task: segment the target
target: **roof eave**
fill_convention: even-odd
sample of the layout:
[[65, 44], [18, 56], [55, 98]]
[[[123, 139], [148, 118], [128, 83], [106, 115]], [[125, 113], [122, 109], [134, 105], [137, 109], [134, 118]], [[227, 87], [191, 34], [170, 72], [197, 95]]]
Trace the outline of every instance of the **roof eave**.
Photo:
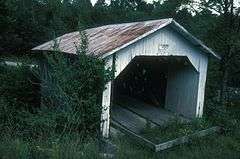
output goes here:
[[119, 47], [114, 49], [115, 50], [110, 51], [99, 56], [99, 58], [106, 58], [111, 55], [115, 53], [140, 40], [146, 37], [151, 34], [152, 34], [161, 29], [169, 25], [172, 25], [174, 29], [175, 29], [186, 38], [197, 45], [198, 45], [199, 49], [200, 49], [204, 52], [211, 55], [211, 56], [216, 58], [220, 60], [221, 60], [221, 56], [216, 53], [205, 45], [204, 45], [202, 41], [196, 38], [183, 27], [173, 19], [171, 18], [168, 19], [170, 20], [166, 23], [165, 23], [157, 28], [140, 36], [137, 38]]
[[[165, 27], [169, 25], [175, 30], [183, 36], [188, 40], [195, 46], [203, 52], [207, 54], [220, 60], [221, 60], [221, 56], [216, 53], [209, 48], [203, 44], [204, 43], [196, 38], [183, 27], [174, 20], [171, 18], [167, 19], [166, 18], [167, 22], [166, 22], [155, 29], [152, 30], [146, 33], [127, 43], [108, 52], [100, 54], [100, 55], [96, 57], [104, 59], [111, 55], [127, 47], [132, 44], [133, 44], [142, 39], [148, 36]], [[32, 51], [43, 51], [42, 47], [47, 44], [53, 41], [49, 41], [49, 42], [43, 44], [32, 49]], [[50, 51], [49, 49], [45, 51]], [[74, 56], [74, 53], [70, 53], [73, 54]]]
[[183, 27], [178, 23], [174, 20], [173, 19], [171, 25], [173, 29], [175, 29], [186, 38], [194, 44], [198, 46], [202, 51], [209, 54], [213, 57], [218, 58], [216, 59], [221, 60], [221, 56], [220, 55], [216, 53], [211, 49], [205, 45], [204, 46], [203, 42], [195, 37], [190, 33]]

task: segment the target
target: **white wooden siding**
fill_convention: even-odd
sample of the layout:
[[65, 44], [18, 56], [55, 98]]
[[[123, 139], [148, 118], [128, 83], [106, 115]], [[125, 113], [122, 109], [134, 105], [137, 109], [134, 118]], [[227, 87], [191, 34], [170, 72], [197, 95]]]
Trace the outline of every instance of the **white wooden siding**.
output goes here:
[[199, 67], [198, 69], [200, 73], [199, 79], [198, 94], [197, 103], [197, 107], [196, 116], [198, 117], [202, 117], [203, 113], [204, 102], [205, 92], [205, 88], [207, 76], [208, 60], [207, 56], [203, 57], [205, 59], [199, 60]]
[[[185, 39], [178, 33], [168, 26], [153, 34], [122, 50], [116, 53], [116, 69], [115, 78], [121, 73], [134, 57], [139, 56], [186, 56], [199, 74], [199, 89], [197, 90], [198, 94], [197, 102], [197, 106], [195, 105], [196, 112], [195, 116], [201, 117], [203, 113], [204, 97], [207, 70], [208, 58], [207, 54], [203, 52]], [[159, 50], [159, 45], [168, 45], [168, 48], [165, 50]]]
[[198, 92], [199, 74], [191, 65], [185, 66], [176, 65], [172, 64], [168, 71], [166, 98], [165, 108], [173, 112], [183, 115], [183, 116], [191, 118], [196, 117], [196, 111]]
[[[207, 70], [208, 58], [207, 54], [203, 52], [195, 46], [185, 39], [180, 34], [176, 32], [169, 26], [166, 27], [131, 45], [115, 53], [116, 54], [115, 65], [116, 70], [115, 74], [115, 78], [122, 72], [135, 56], [186, 56], [192, 64], [195, 71], [187, 69], [181, 71], [182, 75], [175, 75], [176, 79], [172, 80], [172, 82], [177, 82], [167, 89], [171, 90], [167, 98], [169, 101], [171, 97], [175, 97], [175, 102], [167, 102], [169, 109], [173, 108], [171, 104], [176, 104], [177, 109], [181, 113], [186, 113], [186, 115], [191, 117], [195, 116], [201, 117], [203, 113], [204, 98], [205, 86]], [[103, 131], [104, 136], [108, 136], [109, 128], [109, 118], [110, 116], [109, 111], [111, 96], [111, 82], [106, 85], [106, 89], [103, 93], [103, 113], [102, 118], [104, 122], [101, 127]], [[107, 58], [111, 59], [109, 64], [112, 65], [112, 55]], [[181, 88], [183, 92], [173, 91], [175, 89], [179, 89]], [[188, 82], [186, 83], [183, 78], [188, 78]], [[191, 108], [187, 107], [187, 104], [191, 105]], [[181, 100], [181, 104], [177, 104]], [[161, 49], [165, 47], [167, 49]], [[182, 100], [186, 100], [185, 102]]]
[[[116, 72], [116, 76], [120, 75], [119, 74], [128, 64], [135, 56], [144, 56], [142, 55], [149, 56], [187, 56], [197, 71], [199, 71], [199, 61], [206, 60], [206, 54], [202, 52], [198, 49], [192, 45], [179, 34], [172, 29], [168, 26], [169, 27], [164, 28], [149, 36], [141, 40], [136, 43], [131, 45], [124, 49], [117, 52], [116, 66], [117, 66]], [[168, 49], [164, 51], [159, 51], [158, 47], [160, 46], [158, 45], [169, 45]]]

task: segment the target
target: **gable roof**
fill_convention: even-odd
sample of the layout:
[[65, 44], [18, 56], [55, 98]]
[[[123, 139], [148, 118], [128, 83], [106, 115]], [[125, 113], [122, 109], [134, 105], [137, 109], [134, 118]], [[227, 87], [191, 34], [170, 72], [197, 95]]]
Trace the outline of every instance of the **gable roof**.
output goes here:
[[[210, 49], [204, 45], [201, 41], [197, 39], [184, 29], [181, 25], [176, 22], [171, 18], [167, 19], [154, 20], [141, 22], [128, 23], [108, 25], [103, 26], [89, 29], [85, 29], [87, 35], [89, 44], [88, 47], [89, 54], [99, 57], [104, 58], [122, 49], [155, 32], [166, 26], [170, 25], [188, 40], [203, 51], [220, 59], [220, 56], [215, 53]], [[76, 54], [76, 48], [80, 41], [80, 36], [78, 31], [76, 32], [69, 33], [59, 37], [55, 40], [52, 40], [34, 48], [31, 50], [46, 51], [53, 51], [54, 43], [58, 42], [59, 47], [59, 51], [71, 54]]]

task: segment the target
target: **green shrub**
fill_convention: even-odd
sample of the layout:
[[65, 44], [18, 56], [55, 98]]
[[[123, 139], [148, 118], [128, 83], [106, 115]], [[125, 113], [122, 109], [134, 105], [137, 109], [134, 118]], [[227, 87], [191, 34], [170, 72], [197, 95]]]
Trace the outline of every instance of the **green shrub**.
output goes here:
[[23, 120], [24, 112], [34, 113], [35, 109], [40, 106], [40, 98], [38, 81], [32, 73], [30, 69], [27, 65], [9, 66], [2, 64], [0, 66], [0, 82], [1, 80], [0, 87], [0, 133], [8, 133], [8, 131], [14, 132], [14, 130], [16, 134], [20, 134], [18, 130], [20, 130], [25, 126]]
[[[96, 135], [100, 127], [101, 101], [101, 96], [106, 82], [111, 78], [112, 72], [104, 67], [104, 61], [87, 55], [87, 39], [85, 33], [81, 32], [82, 36], [81, 40], [81, 44], [77, 49], [77, 55], [70, 57], [58, 52], [51, 54], [49, 53], [45, 55], [45, 59], [41, 59], [48, 68], [47, 72], [47, 76], [42, 76], [42, 66], [31, 70], [25, 64], [15, 67], [3, 65], [0, 66], [0, 92], [1, 96], [0, 101], [0, 122], [2, 131], [10, 131], [21, 136], [39, 138], [47, 138], [51, 136], [63, 136], [68, 134], [77, 133], [84, 136], [89, 136]], [[41, 101], [37, 94], [41, 91]], [[41, 80], [41, 89], [37, 85]]]
[[22, 64], [24, 65], [13, 66], [1, 65], [0, 63], [0, 82], [1, 80], [0, 87], [0, 96], [3, 97], [8, 102], [14, 105], [15, 105], [17, 110], [23, 109], [31, 111], [33, 108], [38, 106], [39, 100], [40, 99], [39, 92], [39, 83], [37, 78], [33, 75], [31, 70], [29, 66]]
[[46, 54], [46, 59], [45, 66], [48, 68], [46, 72], [47, 76], [44, 76], [42, 83], [42, 108], [39, 112], [38, 119], [30, 120], [35, 121], [36, 127], [42, 130], [46, 130], [54, 131], [60, 134], [72, 133], [73, 132], [78, 132], [84, 135], [90, 135], [95, 134], [98, 129], [100, 124], [101, 102], [101, 95], [106, 82], [111, 78], [111, 70], [105, 70], [104, 61], [87, 55], [87, 39], [85, 33], [81, 31], [81, 45], [77, 49], [77, 55], [69, 57], [68, 55], [57, 52], [50, 54]]

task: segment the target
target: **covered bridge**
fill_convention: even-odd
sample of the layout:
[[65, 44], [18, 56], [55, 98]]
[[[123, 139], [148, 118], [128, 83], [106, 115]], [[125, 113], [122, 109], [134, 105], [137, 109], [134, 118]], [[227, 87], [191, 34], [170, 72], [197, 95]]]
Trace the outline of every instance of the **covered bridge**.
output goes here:
[[[109, 137], [110, 121], [110, 115], [120, 113], [120, 110], [115, 105], [117, 103], [128, 105], [128, 109], [140, 112], [145, 110], [154, 113], [149, 116], [157, 118], [168, 113], [177, 114], [185, 118], [190, 119], [196, 117], [201, 117], [203, 113], [205, 87], [208, 63], [208, 57], [220, 58], [219, 56], [194, 37], [173, 19], [162, 19], [158, 20], [108, 25], [86, 30], [89, 42], [88, 50], [90, 54], [106, 60], [106, 67], [114, 67], [116, 71], [114, 80], [107, 83], [106, 88], [103, 93], [102, 100], [102, 118], [101, 129], [104, 137]], [[62, 36], [58, 38], [60, 51], [70, 54], [76, 54], [76, 46], [79, 42], [79, 32], [73, 32]], [[50, 41], [32, 49], [35, 50], [44, 50], [48, 51], [53, 49], [54, 41]], [[155, 114], [157, 109], [167, 112], [162, 114]], [[143, 105], [135, 103], [139, 103], [137, 102], [147, 103]]]

